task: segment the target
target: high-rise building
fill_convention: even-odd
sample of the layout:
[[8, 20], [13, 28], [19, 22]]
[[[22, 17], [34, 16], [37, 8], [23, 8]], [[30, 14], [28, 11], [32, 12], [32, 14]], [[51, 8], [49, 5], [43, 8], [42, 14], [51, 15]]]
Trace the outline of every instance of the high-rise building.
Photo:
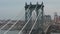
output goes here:
[[55, 24], [59, 24], [60, 22], [60, 16], [57, 15], [57, 13], [55, 13], [54, 18], [54, 22]]

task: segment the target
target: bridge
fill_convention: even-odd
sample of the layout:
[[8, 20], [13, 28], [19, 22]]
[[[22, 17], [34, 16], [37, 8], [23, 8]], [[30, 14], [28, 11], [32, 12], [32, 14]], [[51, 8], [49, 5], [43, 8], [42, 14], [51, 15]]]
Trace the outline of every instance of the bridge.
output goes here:
[[[45, 23], [44, 20], [44, 7], [43, 2], [40, 4], [38, 4], [38, 1], [36, 4], [32, 4], [32, 3], [29, 4], [25, 3], [25, 24], [24, 25], [19, 32], [19, 33], [16, 34], [49, 34], [49, 32], [51, 29], [49, 28], [51, 28], [53, 23], [51, 22], [49, 22]], [[17, 24], [19, 20], [17, 20], [8, 30], [3, 33], [5, 34], [9, 33], [7, 32], [9, 31]], [[35, 9], [36, 15], [36, 16], [35, 20], [32, 20], [32, 13]], [[5, 26], [11, 22], [9, 20], [9, 22], [5, 24], [5, 25], [0, 28], [0, 30], [4, 28], [5, 27], [7, 27]]]

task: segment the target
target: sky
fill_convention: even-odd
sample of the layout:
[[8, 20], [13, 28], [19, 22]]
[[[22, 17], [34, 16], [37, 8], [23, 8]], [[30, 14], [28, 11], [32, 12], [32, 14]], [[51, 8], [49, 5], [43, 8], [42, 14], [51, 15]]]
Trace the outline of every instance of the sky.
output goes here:
[[51, 15], [53, 19], [54, 15], [54, 11], [55, 12], [59, 13], [57, 14], [60, 15], [59, 12], [60, 14], [60, 0], [5, 0], [0, 0], [0, 19], [18, 19], [22, 17], [23, 19], [25, 10], [24, 9], [25, 3], [26, 1], [29, 5], [30, 2], [32, 2], [32, 4], [36, 4], [38, 2], [40, 5], [42, 2], [43, 1], [44, 5], [44, 14], [49, 15]]

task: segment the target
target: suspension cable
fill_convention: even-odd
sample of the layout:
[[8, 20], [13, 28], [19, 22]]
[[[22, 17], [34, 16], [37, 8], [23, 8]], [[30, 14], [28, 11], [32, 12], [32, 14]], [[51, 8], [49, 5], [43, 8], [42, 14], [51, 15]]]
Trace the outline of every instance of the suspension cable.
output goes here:
[[19, 34], [20, 34], [29, 22], [32, 16], [31, 16], [29, 20], [27, 22], [19, 32]]
[[[19, 32], [19, 34], [20, 34], [27, 25], [29, 22], [32, 16], [31, 16], [24, 26], [23, 27]], [[30, 8], [29, 6], [28, 10]]]

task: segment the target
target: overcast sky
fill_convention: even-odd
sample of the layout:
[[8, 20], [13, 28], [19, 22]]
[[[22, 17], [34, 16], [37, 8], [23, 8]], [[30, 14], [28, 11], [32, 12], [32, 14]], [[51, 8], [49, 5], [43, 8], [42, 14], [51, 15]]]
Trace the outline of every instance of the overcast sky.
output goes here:
[[14, 19], [21, 18], [24, 14], [24, 6], [26, 1], [29, 5], [30, 2], [32, 2], [32, 4], [36, 4], [37, 2], [38, 1], [38, 2], [40, 5], [42, 1], [43, 1], [44, 5], [44, 10], [45, 14], [48, 14], [52, 16], [53, 17], [54, 16], [54, 12], [57, 12], [60, 16], [59, 12], [60, 14], [60, 0], [7, 0], [0, 0], [0, 19]]

